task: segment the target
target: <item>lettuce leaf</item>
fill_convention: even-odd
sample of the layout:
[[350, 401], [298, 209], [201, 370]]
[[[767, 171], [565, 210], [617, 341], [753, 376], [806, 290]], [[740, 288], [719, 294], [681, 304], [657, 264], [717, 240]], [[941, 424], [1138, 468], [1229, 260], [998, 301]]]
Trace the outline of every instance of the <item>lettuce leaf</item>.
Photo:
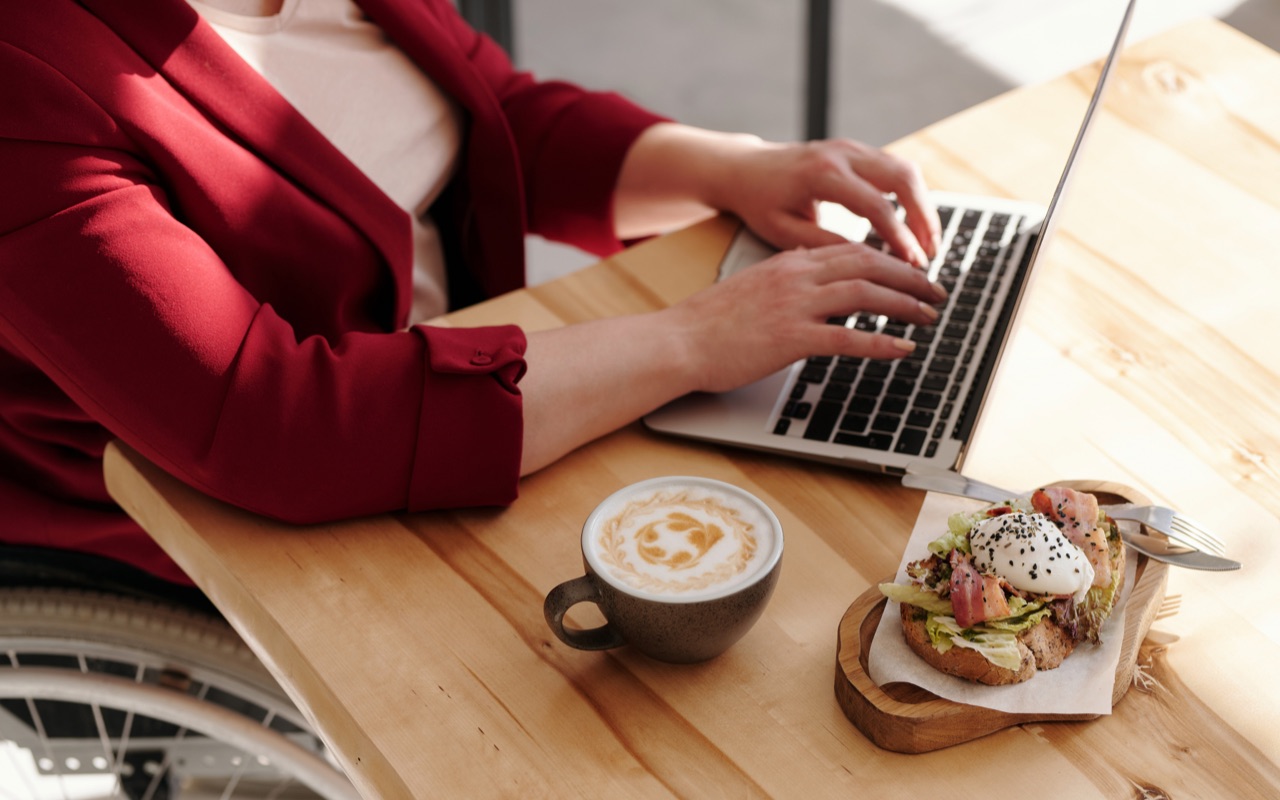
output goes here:
[[995, 630], [982, 626], [966, 629], [961, 628], [953, 616], [930, 616], [926, 623], [926, 629], [935, 648], [945, 653], [955, 646], [969, 648], [977, 651], [993, 664], [1015, 671], [1019, 669], [1022, 661], [1015, 633], [1001, 630]]
[[971, 552], [968, 531], [968, 527], [960, 533], [950, 531], [932, 542], [928, 546], [929, 551], [946, 559], [952, 550], [959, 550], [967, 554]]
[[919, 587], [894, 583], [881, 583], [878, 588], [888, 598], [893, 601], [922, 608], [931, 615], [937, 614], [952, 615], [954, 611], [950, 600], [939, 597], [936, 593], [925, 590]]

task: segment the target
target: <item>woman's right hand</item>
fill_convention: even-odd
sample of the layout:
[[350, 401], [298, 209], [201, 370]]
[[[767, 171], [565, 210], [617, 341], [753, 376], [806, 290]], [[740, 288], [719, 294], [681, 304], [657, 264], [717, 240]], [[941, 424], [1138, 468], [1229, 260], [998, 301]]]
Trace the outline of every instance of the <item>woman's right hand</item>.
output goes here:
[[[524, 419], [522, 475], [538, 470], [580, 445], [627, 424], [667, 402], [691, 391], [721, 391], [737, 388], [812, 355], [844, 355], [889, 358], [905, 356], [914, 346], [913, 342], [830, 324], [826, 319], [865, 311], [920, 325], [928, 325], [938, 317], [932, 306], [944, 299], [944, 291], [929, 282], [924, 272], [894, 257], [859, 244], [842, 243], [810, 250], [800, 249], [777, 254], [662, 311], [600, 319], [528, 334], [527, 371], [519, 385], [523, 398]], [[570, 413], [579, 407], [591, 413]]]
[[697, 388], [704, 391], [727, 391], [757, 380], [798, 360], [814, 355], [838, 355], [890, 358], [901, 357], [914, 350], [915, 342], [827, 323], [828, 318], [867, 312], [918, 325], [927, 325], [937, 320], [935, 305], [946, 298], [946, 290], [928, 280], [925, 272], [895, 257], [856, 243], [844, 243], [808, 250], [803, 248], [781, 252], [701, 291], [663, 312], [674, 320], [687, 347], [685, 364]]

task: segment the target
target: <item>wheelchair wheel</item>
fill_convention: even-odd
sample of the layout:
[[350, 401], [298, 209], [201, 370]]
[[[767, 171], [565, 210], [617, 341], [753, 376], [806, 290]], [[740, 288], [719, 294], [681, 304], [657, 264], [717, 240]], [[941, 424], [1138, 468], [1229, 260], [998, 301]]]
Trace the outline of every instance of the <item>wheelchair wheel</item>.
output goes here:
[[[327, 759], [324, 747], [278, 685], [233, 631], [220, 619], [146, 600], [78, 590], [33, 588], [0, 589], [0, 738], [13, 758], [25, 760], [29, 797], [89, 798], [122, 797], [131, 800], [164, 800], [180, 798], [359, 798], [348, 781]], [[53, 784], [51, 793], [39, 787]]]

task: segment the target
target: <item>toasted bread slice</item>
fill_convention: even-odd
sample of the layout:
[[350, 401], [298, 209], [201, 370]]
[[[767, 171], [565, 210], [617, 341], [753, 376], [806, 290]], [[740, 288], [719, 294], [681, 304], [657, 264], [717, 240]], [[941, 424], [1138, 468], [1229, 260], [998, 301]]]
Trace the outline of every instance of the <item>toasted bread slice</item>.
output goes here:
[[1016, 671], [992, 663], [976, 650], [957, 646], [944, 653], [935, 649], [926, 632], [926, 611], [903, 603], [900, 610], [903, 632], [908, 647], [926, 662], [939, 671], [969, 680], [989, 685], [1004, 685], [1022, 682], [1031, 678], [1037, 670], [1035, 657], [1026, 644], [1020, 641], [1018, 646], [1021, 657], [1020, 666]]
[[[1005, 685], [1023, 682], [1034, 676], [1037, 671], [1057, 668], [1074, 650], [1077, 643], [1068, 632], [1047, 618], [1030, 628], [1018, 634], [1018, 647], [1021, 657], [1019, 668], [1014, 670], [994, 664], [976, 650], [957, 646], [943, 653], [934, 648], [926, 631], [927, 613], [918, 607], [901, 604], [900, 614], [904, 637], [909, 648], [926, 662], [939, 671], [969, 680], [989, 685]], [[1123, 588], [1126, 550], [1122, 542], [1112, 548], [1110, 564], [1118, 577], [1115, 594], [1118, 599]]]

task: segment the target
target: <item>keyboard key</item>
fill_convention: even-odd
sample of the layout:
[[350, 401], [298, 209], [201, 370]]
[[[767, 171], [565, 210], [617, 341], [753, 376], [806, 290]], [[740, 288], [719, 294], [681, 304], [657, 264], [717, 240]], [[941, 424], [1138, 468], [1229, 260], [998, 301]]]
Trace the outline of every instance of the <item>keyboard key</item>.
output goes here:
[[888, 361], [873, 361], [868, 363], [863, 372], [863, 377], [876, 378], [883, 378], [889, 375], [893, 367], [893, 363]]
[[851, 388], [851, 384], [833, 381], [827, 384], [823, 389], [821, 397], [823, 401], [833, 401], [842, 404], [848, 398]]
[[949, 382], [948, 376], [942, 373], [931, 373], [927, 374], [921, 383], [922, 390], [933, 392], [941, 392], [946, 388]]
[[882, 394], [885, 387], [882, 380], [865, 378], [860, 381], [855, 390], [856, 395], [871, 397], [877, 397]]
[[852, 383], [857, 377], [859, 367], [855, 365], [843, 364], [836, 364], [831, 373], [830, 379], [832, 382], [847, 383]]
[[932, 373], [938, 373], [949, 374], [955, 370], [956, 362], [954, 358], [943, 356], [935, 356], [928, 366], [928, 371]]
[[906, 424], [914, 427], [927, 428], [933, 423], [934, 417], [934, 413], [930, 411], [920, 410], [912, 410], [908, 415]]
[[800, 380], [807, 383], [821, 383], [825, 381], [828, 371], [826, 366], [815, 364], [807, 364], [802, 370], [800, 376]]
[[821, 441], [829, 440], [842, 411], [841, 403], [823, 401], [817, 404], [804, 434], [805, 439]]
[[915, 385], [914, 381], [901, 378], [895, 378], [889, 384], [886, 392], [890, 395], [895, 395], [910, 396], [914, 390]]
[[863, 414], [870, 414], [874, 409], [876, 405], [876, 396], [867, 396], [855, 395], [848, 404], [848, 411]]
[[912, 455], [918, 455], [921, 451], [927, 439], [927, 431], [915, 428], [905, 428], [900, 435], [897, 444], [894, 449], [895, 452]]
[[790, 423], [790, 419], [781, 416], [776, 423], [773, 432], [776, 435], [786, 435], [789, 429]]
[[870, 421], [869, 415], [863, 414], [848, 413], [841, 419], [839, 427], [840, 431], [855, 433], [860, 433], [865, 431]]
[[942, 401], [941, 395], [929, 392], [921, 392], [915, 397], [914, 407], [918, 409], [929, 410], [933, 410], [938, 408]]
[[901, 417], [893, 414], [879, 414], [872, 423], [872, 429], [876, 431], [891, 432], [897, 431], [901, 425]]
[[883, 413], [901, 414], [906, 411], [908, 400], [908, 396], [888, 395], [881, 402], [880, 409]]
[[913, 379], [920, 375], [922, 370], [922, 365], [918, 362], [902, 361], [897, 364], [893, 374], [896, 378]]
[[803, 398], [810, 384], [802, 381], [797, 381], [792, 388], [789, 397], [792, 400], [799, 400]]
[[861, 435], [842, 433], [837, 433], [833, 441], [838, 444], [869, 448], [884, 451], [888, 451], [892, 445], [893, 438], [890, 434], [876, 433]]
[[954, 356], [959, 354], [963, 347], [963, 342], [953, 339], [942, 339], [934, 350], [939, 354], [945, 356]]

